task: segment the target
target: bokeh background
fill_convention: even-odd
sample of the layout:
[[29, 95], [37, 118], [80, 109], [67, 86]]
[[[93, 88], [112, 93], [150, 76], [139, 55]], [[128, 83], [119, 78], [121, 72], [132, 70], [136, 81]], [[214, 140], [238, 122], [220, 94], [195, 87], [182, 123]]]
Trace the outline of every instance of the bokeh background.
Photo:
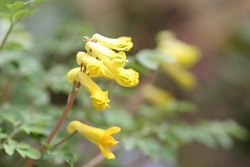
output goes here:
[[[37, 52], [55, 57], [54, 54], [62, 56], [62, 59], [56, 57], [55, 61], [67, 63], [68, 55], [74, 56], [78, 50], [83, 50], [83, 46], [81, 38], [86, 35], [90, 35], [96, 32], [108, 37], [127, 36], [131, 36], [135, 45], [129, 55], [133, 55], [144, 48], [156, 48], [155, 36], [157, 32], [167, 29], [175, 32], [177, 38], [200, 48], [202, 56], [200, 60], [191, 70], [198, 79], [198, 83], [195, 89], [190, 91], [183, 91], [177, 87], [171, 86], [172, 91], [176, 94], [179, 99], [187, 99], [197, 104], [199, 112], [193, 115], [183, 116], [183, 119], [188, 122], [192, 122], [205, 119], [212, 120], [225, 120], [229, 118], [235, 119], [238, 123], [250, 130], [250, 15], [250, 1], [248, 0], [174, 0], [93, 0], [89, 1], [85, 0], [50, 0], [42, 3], [34, 14], [22, 20], [23, 28], [30, 32], [34, 38], [34, 45], [42, 45], [42, 48], [37, 47]], [[189, 167], [219, 167], [224, 166], [231, 167], [235, 166], [246, 167], [250, 166], [250, 141], [235, 141], [234, 148], [227, 150], [221, 148], [210, 149], [196, 142], [183, 146], [178, 153], [178, 166]], [[124, 157], [124, 167], [128, 161], [129, 166], [146, 167], [155, 167], [172, 166], [163, 162], [155, 162], [144, 156], [137, 156], [138, 152], [133, 152], [134, 157]], [[53, 103], [58, 104], [63, 104], [66, 97], [58, 93], [51, 93]], [[156, 80], [164, 86], [172, 83], [167, 79], [159, 77]], [[49, 68], [50, 62], [47, 63]]]

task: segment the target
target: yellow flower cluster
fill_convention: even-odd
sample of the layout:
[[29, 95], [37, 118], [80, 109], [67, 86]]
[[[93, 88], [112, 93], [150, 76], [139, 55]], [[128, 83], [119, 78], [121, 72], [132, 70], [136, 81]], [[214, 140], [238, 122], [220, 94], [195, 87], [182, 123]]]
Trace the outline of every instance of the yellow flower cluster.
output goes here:
[[200, 50], [196, 47], [192, 45], [185, 43], [184, 42], [177, 39], [176, 38], [174, 33], [170, 31], [163, 31], [157, 34], [157, 49], [162, 53], [173, 58], [176, 61], [173, 63], [167, 63], [165, 62], [161, 64], [162, 67], [165, 72], [176, 81], [176, 83], [180, 85], [182, 89], [188, 90], [192, 89], [196, 84], [196, 78], [186, 69], [192, 67], [198, 61], [200, 57]]
[[[86, 37], [83, 39], [86, 43], [85, 48], [86, 52], [79, 51], [76, 56], [76, 61], [79, 67], [72, 68], [67, 74], [67, 81], [71, 83], [76, 81], [86, 88], [90, 95], [93, 107], [101, 111], [109, 107], [108, 91], [103, 91], [91, 78], [102, 77], [114, 80], [120, 85], [126, 87], [132, 87], [136, 86], [139, 82], [139, 74], [134, 70], [130, 68], [128, 69], [124, 68], [125, 64], [128, 60], [126, 59], [126, 55], [124, 51], [129, 51], [133, 46], [131, 38], [127, 37], [122, 37], [115, 39], [108, 38], [100, 35], [101, 34], [94, 34], [90, 39]], [[85, 137], [100, 148], [101, 151], [107, 159], [114, 159], [115, 155], [110, 151], [109, 147], [115, 146], [118, 142], [110, 135], [117, 133], [121, 130], [120, 128], [115, 126], [105, 130], [93, 127], [85, 124], [78, 121], [71, 121], [68, 126], [67, 129], [69, 133], [79, 132]]]
[[[139, 82], [139, 74], [134, 70], [130, 68], [128, 69], [124, 68], [125, 63], [127, 62], [126, 55], [124, 51], [128, 51], [133, 47], [133, 43], [131, 42], [131, 38], [127, 37], [121, 37], [117, 39], [113, 39], [101, 36], [100, 34], [94, 34], [91, 39], [85, 38], [86, 42], [85, 48], [87, 53], [81, 51], [77, 53], [76, 60], [78, 65], [82, 65], [84, 70], [81, 71], [81, 67], [77, 67], [70, 70], [67, 75], [67, 80], [70, 84], [75, 81], [79, 81], [88, 91], [91, 94], [90, 99], [91, 97], [93, 107], [100, 111], [105, 109], [109, 107], [108, 103], [111, 101], [108, 98], [108, 91], [104, 91], [90, 78], [100, 77], [104, 77], [108, 79], [112, 79], [116, 81], [120, 85], [126, 87], [132, 87], [136, 86]], [[113, 51], [117, 50], [118, 52]]]

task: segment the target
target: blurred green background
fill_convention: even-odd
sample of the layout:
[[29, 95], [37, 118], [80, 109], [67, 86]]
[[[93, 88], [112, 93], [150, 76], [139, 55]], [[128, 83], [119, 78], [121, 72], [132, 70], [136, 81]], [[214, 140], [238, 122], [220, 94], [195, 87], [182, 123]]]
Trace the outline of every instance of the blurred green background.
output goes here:
[[[67, 84], [64, 75], [70, 68], [75, 66], [75, 56], [78, 51], [84, 50], [84, 45], [82, 41], [82, 36], [90, 36], [94, 33], [98, 33], [108, 37], [131, 36], [134, 43], [134, 49], [129, 53], [130, 57], [143, 49], [156, 47], [155, 37], [158, 31], [168, 29], [176, 33], [177, 38], [200, 48], [202, 56], [200, 60], [191, 70], [198, 80], [197, 88], [190, 91], [183, 91], [170, 80], [161, 73], [157, 74], [156, 83], [173, 92], [179, 100], [188, 100], [196, 104], [199, 112], [190, 115], [186, 114], [180, 115], [181, 120], [191, 123], [201, 120], [210, 120], [221, 121], [229, 119], [233, 119], [250, 131], [250, 74], [250, 27], [250, 1], [246, 0], [188, 0], [92, 0], [47, 0], [38, 5], [35, 12], [31, 15], [22, 19], [20, 24], [14, 30], [26, 31], [10, 37], [10, 41], [16, 41], [15, 45], [6, 45], [6, 48], [18, 50], [20, 47], [27, 52], [16, 51], [24, 56], [28, 52], [30, 57], [18, 65], [12, 63], [13, 67], [3, 68], [6, 64], [1, 62], [1, 73], [4, 73], [4, 68], [10, 76], [14, 76], [12, 68], [18, 68], [23, 77], [32, 75], [33, 78], [38, 77], [32, 81], [19, 83], [32, 85], [34, 81], [37, 87], [47, 88], [47, 94], [40, 92], [36, 95], [29, 97], [28, 101], [34, 101], [35, 106], [41, 106], [40, 110], [46, 110], [46, 104], [51, 103], [57, 106], [64, 106], [67, 94], [72, 85]], [[135, 150], [130, 152], [123, 151], [117, 155], [120, 163], [114, 166], [158, 167], [169, 166], [198, 167], [219, 167], [224, 166], [231, 167], [235, 166], [248, 167], [250, 163], [250, 140], [236, 141], [232, 149], [225, 150], [220, 147], [214, 149], [210, 149], [196, 142], [178, 148], [178, 165], [173, 165], [164, 161], [155, 162]], [[81, 113], [79, 117], [89, 118], [97, 122], [101, 120], [101, 116], [87, 116]], [[5, 4], [15, 1], [0, 0], [0, 10], [5, 10]], [[27, 100], [21, 95], [12, 103], [20, 103]], [[21, 91], [29, 91], [30, 88], [20, 90], [16, 87], [14, 93], [17, 98]], [[0, 33], [5, 30], [6, 25], [1, 21], [0, 26]], [[4, 77], [1, 81], [1, 87], [9, 82]], [[88, 99], [86, 93], [82, 95], [85, 99], [84, 103], [88, 106]], [[119, 97], [120, 92], [116, 93], [116, 87], [114, 87], [113, 94]], [[128, 105], [126, 97], [119, 100]], [[41, 77], [44, 83], [39, 85]], [[39, 66], [43, 66], [43, 72]], [[32, 92], [39, 89], [34, 88]], [[146, 77], [142, 75], [142, 79]]]

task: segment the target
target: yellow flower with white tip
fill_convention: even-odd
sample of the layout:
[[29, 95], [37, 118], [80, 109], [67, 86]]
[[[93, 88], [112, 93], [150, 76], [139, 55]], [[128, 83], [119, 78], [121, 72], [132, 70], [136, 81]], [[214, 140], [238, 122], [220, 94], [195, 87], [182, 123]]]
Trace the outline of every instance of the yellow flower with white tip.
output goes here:
[[111, 38], [108, 38], [103, 36], [99, 34], [94, 34], [92, 38], [95, 42], [96, 41], [102, 45], [108, 48], [113, 49], [120, 51], [128, 51], [133, 47], [133, 43], [132, 42], [131, 37], [120, 37], [115, 39]]
[[91, 94], [90, 99], [91, 97], [93, 107], [94, 107], [98, 110], [104, 110], [105, 108], [109, 108], [108, 102], [109, 104], [110, 100], [108, 98], [108, 91], [102, 91], [98, 85], [86, 74], [83, 72], [78, 72], [76, 75], [76, 80], [77, 80], [84, 86], [85, 86], [88, 91]]
[[113, 154], [109, 148], [110, 147], [112, 147], [119, 143], [118, 141], [114, 139], [115, 138], [110, 135], [120, 132], [120, 127], [118, 127], [114, 126], [105, 130], [87, 125], [79, 121], [72, 121], [68, 124], [67, 129], [70, 134], [73, 133], [77, 131], [80, 133], [90, 141], [95, 144], [99, 147], [103, 155], [108, 159], [115, 159], [115, 155]]
[[155, 86], [151, 84], [146, 84], [141, 88], [141, 92], [145, 99], [152, 103], [153, 104], [157, 106], [166, 105], [167, 105], [172, 101], [175, 99], [171, 93], [167, 91]]
[[164, 54], [170, 56], [174, 58], [176, 63], [182, 65], [186, 67], [190, 67], [194, 65], [199, 60], [200, 56], [200, 51], [196, 46], [188, 44], [184, 42], [177, 39], [176, 38], [174, 33], [170, 31], [162, 31], [157, 34], [157, 49]]
[[121, 51], [117, 53], [112, 50], [108, 48], [107, 48], [99, 43], [95, 42], [92, 42], [90, 41], [86, 43], [85, 47], [88, 52], [89, 53], [93, 56], [100, 59], [101, 60], [105, 58], [109, 58], [112, 63], [116, 66], [119, 67], [123, 67], [128, 60], [126, 59], [126, 55], [125, 53]]
[[102, 62], [84, 52], [78, 52], [76, 57], [77, 61], [77, 64], [80, 65], [82, 64], [86, 66], [86, 73], [91, 77], [105, 77], [111, 79], [113, 79], [114, 78], [112, 74]]

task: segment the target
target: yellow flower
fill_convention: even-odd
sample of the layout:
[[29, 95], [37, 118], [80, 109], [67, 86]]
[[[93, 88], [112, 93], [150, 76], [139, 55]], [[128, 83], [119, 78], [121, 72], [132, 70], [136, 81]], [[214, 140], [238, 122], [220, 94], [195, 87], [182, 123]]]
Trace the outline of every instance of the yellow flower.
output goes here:
[[107, 68], [108, 67], [104, 66], [102, 62], [91, 56], [84, 52], [78, 52], [76, 57], [77, 61], [78, 66], [79, 65], [83, 64], [86, 65], [86, 73], [91, 77], [105, 77], [111, 79], [113, 79], [114, 78], [112, 74]]
[[83, 85], [85, 86], [88, 91], [91, 95], [90, 98], [92, 99], [92, 103], [93, 107], [94, 107], [98, 110], [104, 110], [105, 108], [109, 108], [109, 107], [108, 103], [111, 101], [108, 98], [108, 91], [103, 92], [95, 82], [87, 75], [83, 72], [78, 72], [76, 75], [76, 79]]
[[79, 67], [78, 67], [71, 69], [67, 74], [67, 81], [70, 83], [74, 82], [76, 78], [76, 74], [80, 71], [81, 68]]
[[176, 40], [175, 34], [170, 31], [163, 31], [159, 33], [158, 32], [157, 39], [158, 43], [156, 48], [164, 54], [170, 56], [174, 58], [176, 63], [182, 65], [186, 67], [190, 67], [195, 64], [199, 60], [200, 56], [200, 50], [195, 46], [188, 44], [177, 39]]
[[145, 98], [146, 99], [152, 103], [157, 106], [162, 105], [166, 105], [170, 103], [170, 102], [174, 100], [174, 98], [171, 93], [170, 93], [167, 91], [150, 84], [146, 84], [145, 86], [144, 84], [141, 90], [141, 92]]
[[89, 41], [89, 42], [86, 43], [85, 47], [88, 52], [89, 53], [93, 56], [100, 59], [101, 60], [105, 58], [109, 58], [112, 63], [117, 67], [123, 67], [128, 60], [126, 60], [126, 55], [125, 53], [121, 51], [117, 53], [110, 49], [98, 43]]
[[116, 82], [122, 86], [127, 87], [133, 87], [137, 85], [138, 85], [139, 81], [139, 73], [132, 69], [127, 69], [121, 68], [117, 74], [117, 76], [115, 78]]
[[94, 34], [92, 38], [95, 42], [96, 41], [104, 46], [108, 48], [113, 49], [120, 51], [129, 51], [133, 46], [133, 44], [130, 37], [120, 37], [116, 39], [108, 38], [103, 36], [99, 34]]
[[177, 64], [167, 64], [162, 66], [163, 70], [172, 78], [173, 78], [180, 87], [185, 90], [189, 90], [193, 89], [196, 85], [196, 79], [192, 73], [187, 70], [183, 67]]
[[123, 67], [118, 68], [111, 63], [108, 59], [103, 59], [103, 62], [106, 67], [112, 72], [117, 83], [121, 85], [121, 86], [128, 87], [132, 87], [136, 86], [139, 82], [139, 73], [132, 69], [127, 69], [121, 68]]
[[93, 127], [80, 122], [81, 121], [73, 121], [68, 124], [67, 129], [69, 133], [73, 133], [76, 131], [78, 131], [80, 133], [90, 141], [98, 146], [103, 154], [107, 159], [115, 159], [115, 155], [113, 154], [109, 148], [110, 147], [114, 146], [119, 143], [118, 141], [114, 139], [111, 135], [117, 133], [121, 131], [120, 127], [116, 127], [116, 126], [109, 128], [105, 130]]

